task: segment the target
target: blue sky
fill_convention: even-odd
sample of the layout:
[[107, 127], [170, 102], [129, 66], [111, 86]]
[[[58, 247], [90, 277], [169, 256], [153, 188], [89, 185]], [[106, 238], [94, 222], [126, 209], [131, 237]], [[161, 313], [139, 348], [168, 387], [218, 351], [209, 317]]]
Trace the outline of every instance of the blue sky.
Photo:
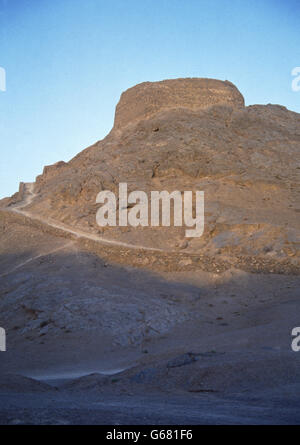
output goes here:
[[140, 82], [182, 77], [209, 77], [233, 81], [244, 95], [247, 105], [257, 103], [278, 103], [300, 113], [300, 92], [291, 91], [292, 69], [300, 65], [300, 0], [91, 0], [0, 0], [0, 66], [6, 69], [6, 92], [0, 92], [0, 198], [17, 192], [19, 181], [33, 181], [45, 165], [61, 160], [67, 161], [83, 149], [105, 136], [113, 125], [114, 108], [122, 91]]

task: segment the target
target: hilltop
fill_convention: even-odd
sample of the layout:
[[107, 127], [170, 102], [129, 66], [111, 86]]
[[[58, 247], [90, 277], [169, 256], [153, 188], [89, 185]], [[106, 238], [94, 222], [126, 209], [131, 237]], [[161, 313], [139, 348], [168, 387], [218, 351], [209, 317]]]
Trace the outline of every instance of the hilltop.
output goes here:
[[[300, 222], [299, 217], [300, 115], [278, 105], [257, 105], [245, 107], [243, 96], [232, 83], [210, 79], [177, 79], [151, 83], [147, 81], [124, 92], [117, 106], [114, 127], [107, 137], [84, 150], [69, 162], [60, 162], [45, 168], [34, 184], [35, 200], [25, 209], [33, 215], [60, 222], [73, 229], [83, 231], [106, 239], [168, 251], [184, 251], [193, 254], [205, 254], [241, 268], [258, 263], [261, 270], [270, 271], [276, 269], [277, 262], [282, 270], [294, 272], [299, 265], [299, 248]], [[141, 190], [148, 193], [152, 190], [205, 191], [205, 232], [201, 238], [185, 239], [185, 227], [137, 227], [99, 227], [96, 222], [96, 196], [102, 190], [111, 190], [117, 194], [119, 182], [127, 182], [129, 190]], [[5, 204], [11, 205], [23, 199], [24, 187], [20, 187], [20, 191]]]
[[[124, 92], [117, 106], [114, 125], [108, 136], [81, 152], [68, 162], [61, 161], [46, 167], [34, 183], [21, 183], [18, 193], [0, 201], [0, 326], [6, 329], [8, 350], [1, 354], [0, 423], [81, 423], [138, 422], [171, 424], [227, 423], [299, 423], [299, 356], [291, 350], [291, 329], [299, 325], [299, 241], [300, 237], [299, 194], [300, 115], [276, 104], [245, 106], [243, 96], [232, 83], [212, 79], [176, 79], [159, 82], [145, 82]], [[205, 230], [201, 238], [185, 238], [185, 227], [99, 227], [96, 223], [96, 195], [103, 190], [118, 192], [119, 182], [127, 182], [129, 190], [205, 191]]]

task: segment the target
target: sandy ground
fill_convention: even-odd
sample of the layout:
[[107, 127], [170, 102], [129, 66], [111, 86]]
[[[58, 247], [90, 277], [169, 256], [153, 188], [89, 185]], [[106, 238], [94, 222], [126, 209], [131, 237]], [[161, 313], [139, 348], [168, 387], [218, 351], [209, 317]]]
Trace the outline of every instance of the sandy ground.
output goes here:
[[[291, 329], [299, 324], [299, 277], [253, 275], [231, 270], [231, 280], [228, 275], [216, 277], [203, 273], [151, 275], [153, 292], [162, 300], [173, 298], [176, 305], [183, 302], [186, 312], [196, 311], [197, 315], [171, 326], [164, 332], [142, 337], [134, 344], [118, 344], [113, 335], [104, 336], [102, 330], [54, 331], [40, 337], [39, 331], [31, 330], [25, 338], [16, 331], [13, 337], [8, 336], [8, 351], [1, 354], [0, 405], [0, 423], [5, 424], [224, 424], [300, 424], [300, 354], [291, 351]], [[101, 283], [115, 292], [117, 286], [123, 286], [129, 299], [133, 289], [138, 292], [145, 283], [145, 272], [140, 270], [127, 270], [127, 275], [122, 276], [114, 267], [102, 268]], [[124, 320], [123, 334], [131, 321]], [[77, 259], [82, 267], [91, 267], [83, 264], [79, 254]], [[27, 264], [27, 274], [33, 265]], [[56, 267], [60, 269], [59, 258]]]
[[76, 396], [63, 392], [56, 394], [25, 394], [21, 396], [1, 394], [0, 399], [2, 408], [1, 409], [1, 424], [53, 424], [62, 425], [75, 424], [130, 425], [179, 425], [252, 424], [299, 424], [299, 418], [299, 402], [295, 400], [286, 400], [278, 398], [274, 401], [266, 400], [265, 401], [240, 397], [218, 397], [214, 395], [195, 395], [187, 397], [183, 396], [171, 396], [165, 397], [161, 395], [131, 396], [123, 395], [102, 397], [92, 394]]
[[5, 327], [7, 334], [7, 352], [0, 352], [0, 424], [268, 424], [300, 424], [300, 354], [291, 350], [291, 329], [300, 325], [299, 276], [275, 274], [254, 274], [233, 268], [215, 273], [198, 270], [176, 272], [154, 271], [113, 263], [85, 249], [74, 240], [68, 240], [16, 222], [8, 227], [3, 223], [1, 237], [0, 326]]

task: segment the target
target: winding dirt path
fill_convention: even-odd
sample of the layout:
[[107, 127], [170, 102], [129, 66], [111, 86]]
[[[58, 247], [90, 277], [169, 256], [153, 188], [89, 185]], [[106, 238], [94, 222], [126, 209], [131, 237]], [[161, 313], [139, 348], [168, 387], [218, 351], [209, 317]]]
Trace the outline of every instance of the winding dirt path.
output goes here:
[[[299, 267], [291, 264], [287, 260], [277, 261], [271, 258], [260, 258], [251, 256], [226, 258], [221, 258], [217, 259], [208, 255], [202, 254], [201, 255], [187, 252], [183, 253], [172, 250], [149, 247], [127, 243], [110, 239], [106, 239], [98, 235], [75, 229], [51, 219], [43, 218], [24, 209], [32, 203], [37, 195], [34, 189], [34, 183], [26, 183], [24, 186], [24, 192], [22, 201], [8, 208], [2, 209], [10, 213], [16, 213], [24, 216], [28, 218], [33, 222], [35, 221], [41, 223], [46, 226], [72, 235], [73, 240], [89, 240], [101, 245], [105, 245], [120, 248], [116, 250], [127, 249], [128, 252], [141, 251], [157, 253], [156, 257], [156, 268], [165, 267], [166, 260], [169, 268], [171, 260], [173, 265], [181, 270], [186, 266], [188, 271], [191, 267], [219, 274], [227, 270], [232, 267], [253, 273], [273, 273], [299, 275], [300, 271]], [[187, 259], [193, 261], [185, 265], [178, 266], [181, 260]], [[135, 265], [140, 265], [139, 260]]]
[[95, 241], [100, 243], [123, 247], [130, 249], [150, 251], [157, 252], [167, 252], [166, 250], [155, 248], [148, 247], [140, 245], [135, 245], [122, 242], [114, 240], [106, 239], [97, 235], [88, 233], [80, 230], [73, 229], [63, 224], [39, 217], [23, 210], [26, 207], [32, 203], [34, 199], [37, 195], [34, 191], [34, 183], [26, 183], [25, 188], [24, 199], [13, 207], [5, 209], [7, 210], [18, 213], [30, 218], [35, 219], [45, 224], [54, 228], [59, 229], [72, 234], [79, 238], [84, 238]]
[[0, 278], [4, 277], [14, 272], [20, 268], [28, 264], [29, 263], [34, 261], [42, 257], [44, 257], [50, 255], [66, 248], [69, 247], [75, 243], [72, 242], [71, 242], [64, 244], [64, 245], [50, 251], [43, 253], [40, 254], [36, 256], [28, 258], [28, 259], [21, 263], [17, 265], [8, 271], [0, 275]]
[[[98, 242], [133, 249], [139, 249], [164, 252], [162, 250], [143, 246], [133, 245], [112, 240], [105, 239], [101, 237], [81, 231], [72, 229], [62, 224], [57, 223], [50, 220], [47, 220], [32, 214], [24, 210], [23, 209], [31, 204], [37, 195], [34, 191], [34, 183], [26, 183], [25, 186], [24, 197], [22, 201], [14, 205], [14, 207], [6, 208], [7, 211], [14, 212], [39, 221], [47, 225], [64, 231], [72, 234], [79, 238], [86, 238]], [[36, 256], [29, 258], [12, 269], [0, 275], [1, 278], [6, 276], [33, 261], [45, 256], [50, 255], [66, 248], [74, 244], [72, 240], [71, 242], [65, 244], [48, 252], [42, 253]]]

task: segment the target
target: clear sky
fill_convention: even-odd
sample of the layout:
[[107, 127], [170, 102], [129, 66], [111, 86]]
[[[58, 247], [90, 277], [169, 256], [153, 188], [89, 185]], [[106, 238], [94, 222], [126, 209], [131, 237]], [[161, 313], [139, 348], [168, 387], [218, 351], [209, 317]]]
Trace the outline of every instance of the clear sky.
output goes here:
[[0, 66], [6, 70], [6, 92], [0, 92], [0, 198], [17, 192], [19, 181], [32, 182], [45, 165], [61, 160], [67, 161], [80, 151], [105, 136], [113, 125], [114, 108], [122, 91], [140, 82], [182, 77], [209, 77], [232, 81], [244, 95], [247, 105], [257, 103], [278, 103], [300, 113], [300, 93], [291, 90], [292, 68], [300, 66], [300, 0], [0, 0]]

